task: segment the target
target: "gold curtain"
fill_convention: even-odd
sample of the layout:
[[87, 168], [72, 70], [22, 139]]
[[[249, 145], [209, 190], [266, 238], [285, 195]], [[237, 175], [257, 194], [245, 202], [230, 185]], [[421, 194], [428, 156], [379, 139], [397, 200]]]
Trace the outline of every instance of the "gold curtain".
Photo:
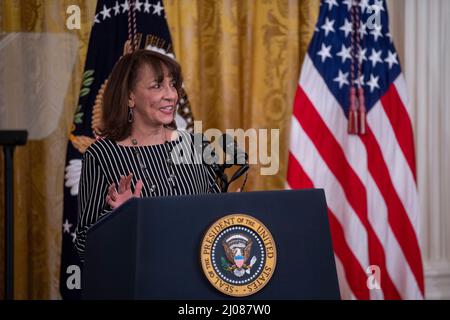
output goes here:
[[[64, 172], [67, 141], [80, 88], [80, 82], [87, 50], [88, 39], [96, 5], [95, 1], [87, 0], [1, 0], [0, 5], [0, 35], [6, 35], [12, 32], [34, 33], [38, 39], [45, 33], [57, 34], [70, 33], [78, 38], [78, 50], [74, 69], [71, 76], [61, 116], [56, 129], [48, 136], [42, 139], [28, 141], [26, 146], [16, 148], [14, 164], [15, 168], [14, 179], [15, 190], [14, 205], [15, 212], [14, 231], [15, 248], [14, 271], [15, 299], [59, 299], [59, 274], [61, 243]], [[4, 208], [4, 171], [2, 154], [0, 161], [1, 166], [0, 173], [1, 188], [0, 203], [0, 262], [0, 296], [4, 295], [4, 238], [3, 234]], [[3, 76], [19, 79], [25, 83], [29, 83], [30, 90], [35, 88], [47, 80], [37, 67], [33, 72], [28, 72], [29, 68], [24, 68], [24, 74]], [[71, 5], [78, 5], [81, 9], [81, 29], [71, 31], [66, 28], [67, 8]], [[38, 46], [35, 50], [52, 50], [52, 43], [38, 40], [28, 44]], [[67, 53], [63, 51], [57, 55], [64, 62], [71, 63]], [[19, 59], [7, 62], [19, 66], [25, 62]], [[32, 108], [38, 106], [26, 106]]]
[[[203, 120], [203, 129], [216, 128], [223, 130], [230, 128], [280, 129], [279, 168], [278, 175], [260, 176], [260, 164], [251, 167], [246, 190], [268, 190], [284, 188], [286, 171], [290, 116], [301, 64], [313, 31], [319, 8], [319, 0], [197, 0], [189, 1], [165, 0], [165, 6], [177, 57], [182, 66], [187, 90], [196, 120]], [[242, 180], [231, 189], [236, 189]]]
[[[251, 169], [247, 190], [266, 190], [283, 188], [286, 171], [290, 116], [301, 64], [313, 31], [319, 8], [319, 0], [165, 0], [165, 8], [177, 56], [182, 66], [187, 90], [196, 120], [203, 120], [203, 129], [216, 128], [223, 130], [227, 128], [263, 128], [280, 130], [280, 170], [276, 176], [259, 176], [259, 165]], [[64, 171], [66, 147], [78, 96], [90, 30], [96, 3], [90, 0], [0, 0], [0, 41], [3, 33], [17, 32], [54, 33], [73, 33], [79, 41], [76, 62], [64, 103], [64, 108], [56, 130], [44, 139], [29, 141], [27, 145], [16, 149], [14, 182], [15, 186], [15, 251], [14, 278], [16, 299], [59, 299], [59, 272], [61, 243]], [[3, 155], [0, 154], [0, 298], [4, 291], [4, 253], [3, 220], [4, 214]], [[81, 29], [70, 31], [65, 28], [67, 6], [74, 4], [81, 8]], [[21, 75], [23, 81], [46, 81], [35, 74], [30, 80], [30, 74]], [[62, 52], [61, 59], [68, 59]], [[10, 61], [19, 65], [22, 61]], [[40, 46], [50, 45], [43, 42]]]

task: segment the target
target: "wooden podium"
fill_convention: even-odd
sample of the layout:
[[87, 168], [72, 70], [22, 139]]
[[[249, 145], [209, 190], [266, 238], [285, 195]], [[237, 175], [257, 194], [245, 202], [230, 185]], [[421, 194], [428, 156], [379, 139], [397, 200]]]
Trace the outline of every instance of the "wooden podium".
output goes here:
[[[88, 234], [82, 280], [82, 299], [155, 299], [186, 300], [245, 299], [249, 300], [284, 299], [340, 299], [336, 270], [327, 215], [327, 207], [323, 190], [313, 189], [216, 194], [138, 199], [132, 199], [107, 216], [90, 229]], [[200, 260], [200, 248], [203, 237], [212, 223], [224, 216], [238, 213], [251, 216], [262, 222], [270, 231], [276, 244], [277, 258], [275, 271], [266, 286], [253, 295], [242, 298], [231, 297], [222, 293], [211, 285], [203, 272]]]

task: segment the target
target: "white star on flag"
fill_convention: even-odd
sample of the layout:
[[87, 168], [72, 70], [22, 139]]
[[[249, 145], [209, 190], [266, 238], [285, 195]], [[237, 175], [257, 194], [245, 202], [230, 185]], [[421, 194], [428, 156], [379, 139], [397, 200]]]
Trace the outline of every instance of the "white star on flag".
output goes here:
[[378, 82], [379, 78], [379, 76], [374, 77], [372, 73], [370, 76], [370, 80], [367, 83], [367, 84], [370, 88], [370, 92], [374, 92], [372, 91], [376, 88], [379, 88]]
[[382, 28], [381, 25], [374, 24], [373, 28], [373, 32], [372, 30], [371, 35], [375, 36], [374, 37], [374, 40], [377, 41], [378, 39], [378, 37], [383, 37], [382, 32], [381, 33]]
[[134, 4], [134, 6], [135, 10], [140, 12], [141, 10], [141, 6], [144, 4], [138, 0], [136, 0]]
[[357, 79], [354, 79], [354, 84], [359, 86], [360, 85], [361, 87], [365, 85], [364, 80], [364, 75], [362, 74], [359, 79], [355, 78]]
[[128, 0], [124, 0], [126, 1], [122, 4], [121, 5], [123, 9], [122, 13], [124, 13], [129, 10], [130, 7], [129, 6]]
[[347, 7], [348, 12], [350, 10], [352, 6], [352, 1], [354, 0], [344, 0], [343, 3], [343, 5], [344, 3]]
[[145, 4], [144, 5], [144, 12], [149, 13], [150, 13], [150, 9], [152, 6], [153, 5], [149, 4], [148, 0], [146, 0]]
[[119, 13], [120, 15], [120, 6], [117, 0], [114, 7], [113, 6], [114, 11], [114, 15], [117, 16]]
[[369, 0], [361, 0], [359, 4], [359, 5], [361, 9], [361, 13], [364, 13], [368, 6], [369, 6], [368, 1]]
[[384, 61], [388, 63], [389, 65], [389, 69], [391, 69], [394, 64], [398, 64], [397, 55], [397, 53], [396, 52], [392, 53], [389, 49], [388, 51], [388, 56]]
[[158, 14], [158, 16], [161, 16], [161, 12], [164, 8], [161, 6], [161, 2], [159, 0], [158, 3], [155, 5], [153, 5], [154, 10], [153, 14]]
[[351, 51], [351, 47], [346, 48], [344, 44], [342, 44], [341, 51], [336, 54], [336, 55], [341, 57], [342, 61], [342, 63], [345, 63], [346, 59], [347, 59], [351, 60], [351, 56], [350, 51]]
[[359, 31], [361, 40], [365, 35], [367, 35], [366, 26], [366, 24], [362, 23], [361, 23]]
[[338, 76], [332, 81], [334, 81], [339, 83], [339, 87], [341, 90], [341, 88], [344, 84], [348, 85], [349, 83], [347, 79], [348, 75], [348, 72], [344, 73], [340, 70], [338, 72]]
[[328, 4], [328, 9], [331, 10], [332, 10], [333, 5], [336, 6], [338, 6], [337, 2], [335, 1], [337, 0], [325, 0], [325, 3]]
[[382, 50], [376, 51], [376, 50], [372, 48], [372, 53], [369, 59], [372, 63], [372, 67], [375, 67], [377, 62], [382, 62], [381, 56], [382, 52]]
[[375, 4], [371, 5], [371, 7], [377, 14], [382, 11], [385, 11], [382, 0], [375, 0]]
[[65, 233], [70, 233], [70, 229], [72, 226], [73, 225], [68, 222], [68, 219], [66, 219], [63, 225], [64, 230], [62, 231]]
[[350, 21], [346, 18], [344, 24], [345, 25], [343, 25], [338, 29], [344, 31], [345, 33], [345, 37], [347, 37], [352, 31], [352, 25]]
[[365, 60], [367, 60], [366, 55], [366, 53], [367, 49], [362, 49], [359, 53], [358, 55], [359, 63], [361, 63]]
[[103, 10], [99, 13], [102, 14], [103, 18], [104, 21], [107, 18], [111, 18], [110, 12], [111, 10], [111, 8], [108, 9], [106, 6], [106, 5], [103, 6]]
[[386, 35], [389, 39], [392, 44], [393, 41], [392, 36], [390, 32], [387, 32]]
[[330, 55], [331, 45], [327, 46], [326, 47], [324, 43], [322, 43], [321, 49], [317, 54], [321, 56], [322, 62], [324, 62], [325, 61], [327, 57], [332, 58], [332, 57], [331, 53]]
[[333, 26], [335, 21], [333, 20], [330, 21], [327, 17], [326, 20], [324, 24], [320, 27], [325, 31], [325, 36], [327, 36], [329, 32], [335, 32], [334, 28]]

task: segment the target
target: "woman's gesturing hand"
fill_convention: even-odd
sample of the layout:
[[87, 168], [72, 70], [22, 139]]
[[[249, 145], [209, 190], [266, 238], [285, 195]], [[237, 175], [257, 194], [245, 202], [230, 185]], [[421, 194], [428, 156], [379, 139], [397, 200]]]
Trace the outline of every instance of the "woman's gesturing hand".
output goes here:
[[131, 182], [133, 174], [131, 173], [126, 177], [121, 175], [118, 191], [116, 188], [115, 182], [111, 184], [108, 189], [108, 193], [106, 197], [106, 201], [109, 206], [114, 209], [121, 205], [129, 199], [133, 197], [140, 197], [141, 192], [143, 185], [142, 180], [138, 180], [135, 187], [135, 192], [133, 193], [131, 189]]

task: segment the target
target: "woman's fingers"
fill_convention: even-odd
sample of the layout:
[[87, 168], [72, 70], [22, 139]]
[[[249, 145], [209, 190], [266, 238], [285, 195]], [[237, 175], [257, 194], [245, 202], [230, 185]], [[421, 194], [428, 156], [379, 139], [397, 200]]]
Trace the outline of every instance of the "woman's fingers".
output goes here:
[[135, 189], [134, 196], [139, 197], [140, 197], [141, 192], [143, 185], [143, 184], [142, 180], [138, 180], [136, 184]]
[[110, 207], [113, 209], [117, 207], [117, 203], [113, 200], [112, 199], [108, 194], [106, 197], [106, 202], [109, 206]]
[[133, 175], [131, 172], [127, 177], [126, 180], [126, 190], [130, 190], [131, 192], [131, 183]]
[[126, 188], [126, 177], [124, 176], [120, 176], [119, 189], [118, 191], [120, 194], [124, 192]]
[[117, 191], [115, 187], [115, 186], [114, 182], [113, 185], [112, 183], [108, 189], [108, 194], [113, 201], [116, 201], [117, 195]]
[[131, 185], [133, 174], [131, 173], [127, 176], [120, 176], [119, 187], [117, 191], [115, 183], [112, 183], [108, 188], [108, 192], [106, 197], [106, 201], [111, 208], [115, 208], [119, 206], [124, 202], [129, 199], [130, 195], [131, 196], [141, 197], [140, 196], [142, 190], [143, 184], [142, 180], [138, 180], [136, 184], [135, 191], [133, 194], [131, 191]]

